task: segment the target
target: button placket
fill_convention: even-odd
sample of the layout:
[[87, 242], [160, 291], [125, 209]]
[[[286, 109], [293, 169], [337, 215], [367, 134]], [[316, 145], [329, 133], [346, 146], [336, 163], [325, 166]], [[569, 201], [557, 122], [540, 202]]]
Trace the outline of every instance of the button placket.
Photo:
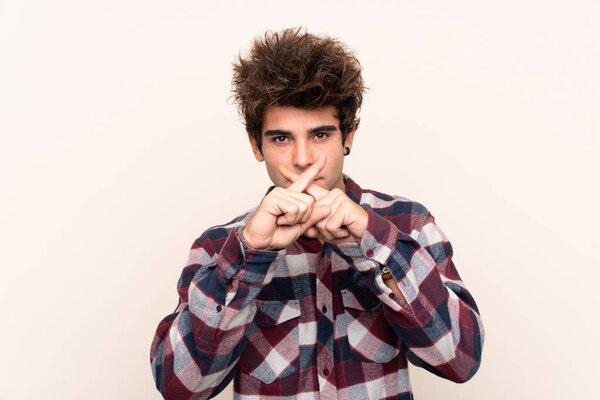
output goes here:
[[331, 248], [326, 244], [324, 244], [320, 259], [317, 268], [316, 302], [317, 312], [317, 324], [319, 332], [317, 343], [317, 367], [319, 384], [320, 398], [323, 399], [335, 398], [334, 387], [331, 381], [332, 378], [331, 373], [334, 363], [333, 352], [334, 332], [333, 319], [332, 294], [332, 273]]

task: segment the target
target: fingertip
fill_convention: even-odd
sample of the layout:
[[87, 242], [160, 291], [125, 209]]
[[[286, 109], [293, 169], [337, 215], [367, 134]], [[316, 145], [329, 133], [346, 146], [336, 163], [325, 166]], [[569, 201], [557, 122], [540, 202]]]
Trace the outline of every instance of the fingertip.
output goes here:
[[317, 236], [318, 232], [315, 227], [310, 226], [305, 232], [305, 234], [307, 237], [314, 238]]
[[288, 170], [287, 169], [284, 165], [280, 163], [279, 165], [278, 163], [278, 168], [279, 170], [284, 176], [288, 174]]
[[324, 166], [326, 162], [327, 157], [325, 153], [320, 153], [317, 159], [318, 164], [322, 166]]

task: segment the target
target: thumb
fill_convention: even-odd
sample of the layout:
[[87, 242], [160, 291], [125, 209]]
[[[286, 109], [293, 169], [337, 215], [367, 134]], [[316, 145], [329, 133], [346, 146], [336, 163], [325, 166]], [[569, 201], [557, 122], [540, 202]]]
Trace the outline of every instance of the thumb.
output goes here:
[[320, 205], [313, 207], [311, 214], [309, 218], [305, 223], [301, 224], [302, 230], [304, 232], [311, 227], [324, 218], [326, 218], [331, 212], [331, 207], [328, 205]]

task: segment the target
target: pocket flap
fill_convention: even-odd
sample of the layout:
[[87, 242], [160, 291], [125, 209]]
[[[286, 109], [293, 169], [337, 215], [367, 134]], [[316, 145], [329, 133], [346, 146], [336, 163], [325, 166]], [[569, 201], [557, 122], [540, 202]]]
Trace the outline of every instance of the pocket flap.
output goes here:
[[287, 321], [298, 317], [301, 315], [300, 304], [299, 300], [289, 300], [285, 302], [279, 301], [275, 301], [257, 300], [257, 306], [256, 323], [261, 327], [268, 327], [280, 324]]
[[380, 309], [382, 305], [381, 301], [367, 288], [352, 288], [352, 290], [346, 289], [341, 290], [342, 301], [345, 307], [361, 311], [376, 311]]

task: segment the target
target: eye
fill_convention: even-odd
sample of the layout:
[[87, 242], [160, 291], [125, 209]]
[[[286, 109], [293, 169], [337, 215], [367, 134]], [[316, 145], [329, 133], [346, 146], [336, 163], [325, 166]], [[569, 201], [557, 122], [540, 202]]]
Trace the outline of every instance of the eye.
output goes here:
[[328, 133], [324, 132], [319, 132], [315, 134], [315, 138], [319, 139], [320, 140], [326, 139], [329, 135]]
[[287, 139], [287, 137], [285, 136], [277, 136], [273, 138], [273, 142], [278, 143], [284, 143]]

